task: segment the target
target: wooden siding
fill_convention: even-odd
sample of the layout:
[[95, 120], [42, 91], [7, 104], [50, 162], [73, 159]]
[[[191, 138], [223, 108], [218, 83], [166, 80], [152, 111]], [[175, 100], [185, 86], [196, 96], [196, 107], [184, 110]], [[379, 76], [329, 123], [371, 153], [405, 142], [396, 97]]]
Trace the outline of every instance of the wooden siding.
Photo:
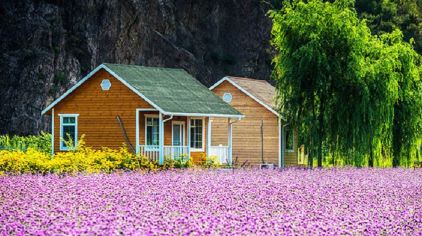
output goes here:
[[[54, 107], [55, 114], [54, 119], [54, 148], [55, 152], [60, 151], [60, 119], [59, 114], [79, 114], [78, 119], [78, 141], [83, 134], [87, 146], [97, 149], [103, 147], [118, 148], [122, 146], [125, 142], [121, 129], [116, 120], [116, 116], [119, 115], [123, 122], [130, 141], [135, 148], [136, 142], [136, 108], [154, 108], [149, 104], [115, 78], [104, 70], [100, 70], [83, 84]], [[183, 121], [185, 124], [185, 145], [188, 146], [188, 130], [187, 117], [177, 116], [165, 123], [164, 130], [164, 145], [172, 145], [172, 121]], [[150, 111], [139, 111], [139, 141], [141, 145], [145, 144], [145, 114], [154, 114], [158, 116], [158, 112]], [[204, 118], [204, 152], [192, 152], [191, 154], [195, 161], [198, 161], [201, 156], [205, 155], [207, 140], [207, 126], [208, 118]], [[103, 91], [100, 86], [102, 79], [109, 79], [112, 85], [109, 91]]]
[[[121, 147], [125, 140], [119, 125], [116, 120], [116, 116], [119, 115], [124, 123], [130, 142], [135, 146], [135, 138], [136, 108], [151, 108], [153, 107], [104, 70], [100, 70], [63, 100], [54, 107], [55, 111], [55, 117], [54, 144], [56, 152], [60, 150], [60, 119], [59, 114], [79, 114], [78, 121], [78, 139], [80, 139], [81, 135], [85, 135], [85, 139], [86, 145], [95, 148], [105, 147], [116, 148]], [[109, 91], [103, 91], [100, 86], [103, 79], [109, 79], [111, 83], [111, 87]]]
[[[278, 117], [273, 113], [231, 84], [225, 81], [212, 90], [221, 98], [225, 92], [230, 92], [233, 98], [230, 104], [236, 109], [246, 116], [245, 118], [233, 124], [233, 161], [237, 158], [240, 163], [247, 161], [252, 164], [261, 164], [261, 122], [263, 122], [263, 131], [264, 135], [263, 144], [264, 149], [263, 156], [265, 162], [278, 165], [279, 161], [279, 134]], [[211, 140], [213, 146], [223, 145], [227, 145], [227, 139], [228, 125], [227, 118], [212, 118], [212, 136]], [[286, 152], [285, 159], [286, 165], [297, 165], [297, 152]]]

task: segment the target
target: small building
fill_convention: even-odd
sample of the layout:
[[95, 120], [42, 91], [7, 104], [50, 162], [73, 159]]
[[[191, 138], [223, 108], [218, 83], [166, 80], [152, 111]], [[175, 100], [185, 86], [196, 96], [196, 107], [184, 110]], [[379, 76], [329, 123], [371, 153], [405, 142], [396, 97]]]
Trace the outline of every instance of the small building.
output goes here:
[[[52, 134], [52, 152], [66, 151], [75, 147], [67, 141], [73, 140], [76, 144], [83, 134], [86, 145], [95, 148], [107, 147], [118, 148], [125, 144], [137, 152], [163, 163], [165, 157], [173, 158], [184, 155], [193, 157], [194, 161], [211, 153], [218, 156], [222, 162], [231, 163], [231, 135], [233, 122], [242, 119], [243, 115], [208, 89], [183, 69], [178, 69], [147, 67], [132, 65], [110, 64], [101, 64], [41, 112], [51, 116]], [[224, 119], [227, 125], [225, 145], [214, 147], [210, 142], [211, 127], [207, 124], [214, 118]]]
[[[240, 163], [248, 163], [254, 165], [266, 163], [281, 167], [286, 166], [293, 166], [304, 164], [304, 157], [303, 146], [299, 151], [297, 134], [296, 130], [291, 128], [282, 118], [276, 108], [276, 89], [266, 81], [247, 78], [235, 77], [224, 77], [212, 86], [209, 89], [245, 116], [245, 118], [237, 121], [233, 127], [232, 140], [233, 149], [232, 152], [233, 157]], [[227, 145], [227, 121], [217, 118], [213, 118], [208, 125], [212, 126], [211, 145], [223, 147]]]

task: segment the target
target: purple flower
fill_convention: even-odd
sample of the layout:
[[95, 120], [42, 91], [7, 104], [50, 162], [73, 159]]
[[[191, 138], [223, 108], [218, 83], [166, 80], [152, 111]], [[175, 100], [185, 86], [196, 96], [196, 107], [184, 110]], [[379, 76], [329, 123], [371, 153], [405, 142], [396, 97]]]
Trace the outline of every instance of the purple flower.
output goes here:
[[422, 170], [400, 169], [355, 169], [307, 170], [289, 169], [284, 171], [268, 170], [238, 170], [231, 172], [206, 170], [165, 171], [153, 174], [130, 173], [85, 175], [59, 177], [54, 175], [41, 176], [37, 175], [0, 176], [0, 235], [58, 235], [76, 235], [80, 234], [95, 235], [125, 234], [134, 235], [276, 235], [282, 234], [295, 235], [422, 235]]

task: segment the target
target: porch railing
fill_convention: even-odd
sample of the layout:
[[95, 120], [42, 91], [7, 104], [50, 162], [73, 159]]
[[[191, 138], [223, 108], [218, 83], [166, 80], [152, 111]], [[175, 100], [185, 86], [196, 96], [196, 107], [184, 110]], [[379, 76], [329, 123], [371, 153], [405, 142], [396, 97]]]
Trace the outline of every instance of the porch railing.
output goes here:
[[[176, 159], [180, 157], [184, 157], [189, 156], [188, 151], [188, 146], [164, 146], [164, 157], [167, 158]], [[159, 146], [157, 145], [139, 145], [139, 153], [144, 156], [153, 161], [159, 161]]]
[[[164, 157], [167, 158], [176, 159], [182, 157], [190, 157], [188, 146], [164, 146]], [[229, 162], [229, 146], [209, 146], [209, 152], [208, 156], [212, 156], [217, 157], [220, 163], [225, 164]], [[144, 156], [153, 161], [159, 161], [159, 145], [139, 145], [139, 153]]]
[[188, 146], [164, 146], [164, 157], [167, 158], [176, 159], [182, 157], [189, 157], [188, 148]]
[[209, 152], [208, 156], [215, 156], [219, 159], [220, 163], [224, 164], [229, 162], [229, 148], [228, 146], [224, 146], [220, 145], [221, 146], [210, 146], [209, 148]]

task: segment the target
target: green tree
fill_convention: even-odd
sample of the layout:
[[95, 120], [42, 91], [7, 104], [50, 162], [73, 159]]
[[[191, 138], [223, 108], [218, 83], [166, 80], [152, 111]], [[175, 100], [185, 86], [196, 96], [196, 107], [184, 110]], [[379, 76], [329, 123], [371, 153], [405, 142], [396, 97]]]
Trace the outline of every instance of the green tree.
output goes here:
[[[378, 37], [372, 35], [365, 21], [358, 19], [352, 0], [340, 0], [332, 3], [319, 0], [284, 2], [282, 9], [269, 12], [273, 21], [272, 42], [278, 52], [273, 61], [275, 66], [273, 75], [277, 81], [278, 95], [280, 110], [292, 123], [298, 127], [301, 138], [309, 148], [311, 157], [316, 156], [318, 166], [322, 166], [323, 160], [326, 155], [343, 159], [343, 163], [359, 166], [366, 165], [382, 165], [391, 154], [391, 146], [400, 146], [399, 150], [413, 148], [420, 137], [416, 131], [420, 130], [420, 119], [414, 117], [421, 114], [408, 112], [420, 109], [420, 72], [419, 56], [408, 43], [404, 42], [400, 30]], [[398, 105], [407, 104], [405, 112], [400, 112], [401, 116], [397, 116]], [[411, 139], [394, 141], [398, 136], [403, 134]], [[405, 121], [409, 127], [404, 129], [401, 125]], [[393, 127], [396, 122], [400, 132]], [[408, 102], [401, 102], [404, 98]], [[414, 95], [409, 97], [408, 93]]]
[[404, 35], [404, 39], [407, 43], [413, 38], [415, 43], [414, 46], [416, 50], [419, 54], [422, 53], [422, 0], [356, 0], [356, 7], [358, 14], [361, 19], [366, 19], [371, 30], [375, 34], [380, 35], [384, 33], [390, 33], [396, 29], [400, 29]]

